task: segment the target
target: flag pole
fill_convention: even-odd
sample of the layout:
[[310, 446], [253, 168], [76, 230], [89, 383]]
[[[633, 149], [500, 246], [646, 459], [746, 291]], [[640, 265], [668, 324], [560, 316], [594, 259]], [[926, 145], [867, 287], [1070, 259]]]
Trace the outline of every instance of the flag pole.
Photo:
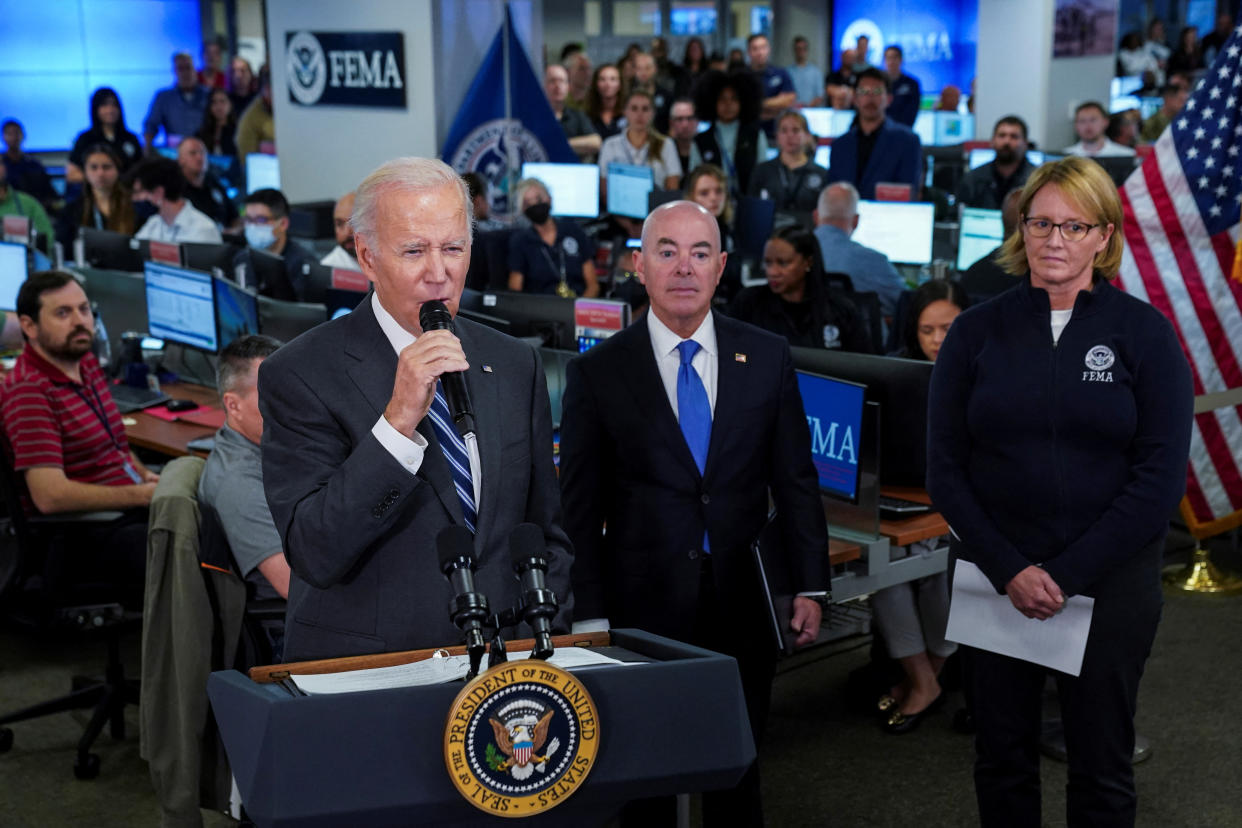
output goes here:
[[519, 159], [510, 129], [512, 121], [511, 61], [510, 46], [511, 29], [510, 20], [509, 0], [502, 0], [502, 53], [504, 96], [504, 129], [506, 152], [506, 185], [507, 196], [506, 200], [507, 210], [510, 216], [517, 215], [517, 206], [514, 201], [517, 181], [517, 163]]

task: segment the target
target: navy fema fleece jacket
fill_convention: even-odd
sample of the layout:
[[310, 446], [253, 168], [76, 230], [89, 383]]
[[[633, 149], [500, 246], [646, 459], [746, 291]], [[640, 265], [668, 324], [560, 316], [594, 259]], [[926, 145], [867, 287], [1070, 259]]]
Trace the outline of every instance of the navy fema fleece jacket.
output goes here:
[[992, 300], [965, 311], [954, 322], [935, 362], [929, 394], [928, 492], [957, 537], [954, 553], [977, 564], [1000, 593], [1014, 576], [1031, 564], [1040, 564], [1067, 595], [1095, 592], [1110, 575], [1137, 567], [1158, 576], [1169, 517], [1185, 488], [1193, 405], [1190, 371], [1170, 322], [1154, 308], [1098, 278], [1091, 291], [1079, 292], [1069, 321], [1055, 347], [1051, 336], [1049, 296], [1026, 281]]

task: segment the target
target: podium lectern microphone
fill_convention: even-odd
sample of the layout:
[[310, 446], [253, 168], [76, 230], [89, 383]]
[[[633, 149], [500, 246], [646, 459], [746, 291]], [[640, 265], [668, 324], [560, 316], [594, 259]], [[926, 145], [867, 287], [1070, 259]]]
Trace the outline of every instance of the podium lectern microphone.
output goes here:
[[454, 592], [454, 597], [449, 604], [450, 620], [464, 632], [467, 651], [470, 657], [470, 671], [467, 678], [476, 676], [486, 648], [483, 632], [483, 624], [489, 613], [487, 598], [475, 590], [473, 575], [475, 564], [472, 533], [465, 526], [450, 526], [440, 531], [436, 538], [441, 571], [449, 580]]
[[530, 657], [547, 660], [553, 653], [551, 621], [558, 609], [558, 601], [555, 592], [546, 588], [547, 561], [545, 536], [541, 527], [531, 523], [521, 523], [513, 530], [509, 538], [512, 564], [521, 581], [522, 589], [523, 618], [531, 627], [534, 633], [534, 645]]

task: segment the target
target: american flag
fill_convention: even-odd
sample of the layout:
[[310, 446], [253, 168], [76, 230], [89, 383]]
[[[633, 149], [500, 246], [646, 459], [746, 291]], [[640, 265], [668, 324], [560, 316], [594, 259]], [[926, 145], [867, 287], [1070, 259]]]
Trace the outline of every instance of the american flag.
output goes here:
[[[1195, 88], [1183, 110], [1157, 140], [1153, 152], [1121, 187], [1126, 245], [1118, 284], [1122, 289], [1152, 304], [1172, 320], [1192, 370], [1196, 396], [1242, 387], [1242, 284], [1231, 278], [1242, 200], [1242, 25], [1236, 29]], [[1197, 414], [1192, 434], [1186, 501], [1194, 524], [1203, 525], [1242, 515], [1242, 404]]]

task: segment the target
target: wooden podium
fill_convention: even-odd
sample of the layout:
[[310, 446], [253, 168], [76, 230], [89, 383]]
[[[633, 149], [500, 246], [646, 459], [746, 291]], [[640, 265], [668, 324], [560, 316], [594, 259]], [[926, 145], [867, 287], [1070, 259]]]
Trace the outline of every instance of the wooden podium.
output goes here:
[[[259, 826], [335, 826], [358, 823], [370, 826], [523, 824], [543, 826], [600, 826], [630, 799], [733, 787], [756, 757], [735, 659], [641, 631], [620, 629], [588, 636], [562, 636], [555, 641], [559, 648], [582, 643], [629, 664], [588, 667], [572, 672], [596, 702], [600, 726], [599, 754], [587, 782], [563, 803], [539, 815], [516, 820], [488, 815], [472, 806], [456, 791], [445, 767], [443, 741], [447, 714], [462, 682], [331, 695], [295, 696], [271, 679], [284, 673], [327, 672], [334, 662], [311, 662], [253, 670], [254, 680], [236, 671], [219, 671], [209, 677], [208, 694], [248, 816]], [[348, 669], [406, 663], [428, 656], [428, 650], [339, 660]], [[523, 642], [512, 642], [510, 649], [523, 650]]]

